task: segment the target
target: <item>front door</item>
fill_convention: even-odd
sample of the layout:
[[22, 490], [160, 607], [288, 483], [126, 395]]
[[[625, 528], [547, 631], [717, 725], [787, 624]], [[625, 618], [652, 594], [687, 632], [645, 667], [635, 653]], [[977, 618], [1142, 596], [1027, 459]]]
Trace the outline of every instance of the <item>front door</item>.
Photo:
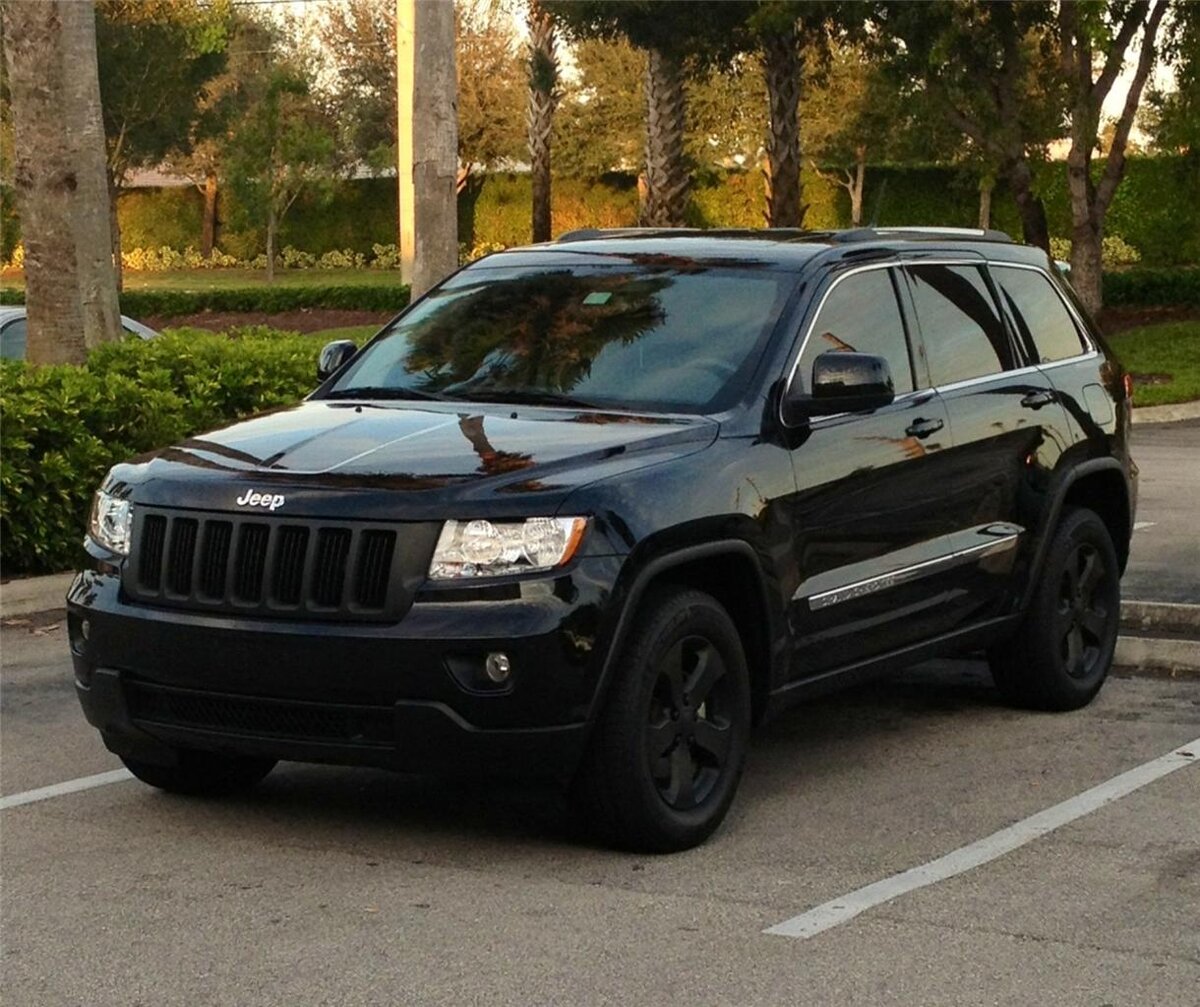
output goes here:
[[797, 489], [792, 508], [796, 584], [788, 613], [794, 648], [793, 677], [808, 678], [898, 649], [936, 633], [941, 617], [937, 590], [926, 573], [953, 528], [944, 500], [940, 460], [950, 444], [949, 418], [939, 397], [915, 379], [914, 357], [900, 305], [895, 268], [884, 265], [853, 270], [833, 279], [807, 332], [792, 381], [809, 385], [814, 360], [822, 353], [848, 350], [875, 354], [888, 359], [897, 400], [873, 412], [814, 418], [795, 434], [792, 453]]

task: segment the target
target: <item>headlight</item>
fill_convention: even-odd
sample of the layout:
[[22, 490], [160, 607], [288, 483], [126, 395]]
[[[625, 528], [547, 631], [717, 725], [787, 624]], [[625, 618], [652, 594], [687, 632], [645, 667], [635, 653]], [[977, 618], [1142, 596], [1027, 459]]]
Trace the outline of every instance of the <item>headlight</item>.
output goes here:
[[580, 542], [587, 523], [583, 517], [547, 518], [543, 517], [511, 522], [493, 522], [485, 520], [462, 522], [451, 520], [444, 525], [429, 567], [429, 578], [436, 580], [450, 580], [548, 570], [568, 562]]
[[129, 554], [132, 520], [132, 503], [100, 490], [95, 495], [88, 528], [89, 535], [96, 542], [112, 552], [123, 556]]

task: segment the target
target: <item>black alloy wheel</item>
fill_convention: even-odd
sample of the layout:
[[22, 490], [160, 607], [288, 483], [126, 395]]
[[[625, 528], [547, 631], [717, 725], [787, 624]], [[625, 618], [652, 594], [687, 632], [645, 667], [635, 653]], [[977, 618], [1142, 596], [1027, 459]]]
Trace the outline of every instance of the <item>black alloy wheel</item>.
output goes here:
[[1055, 711], [1075, 710], [1087, 704], [1101, 689], [1114, 658], [1120, 613], [1120, 566], [1109, 530], [1101, 518], [1090, 509], [1066, 508], [1052, 539], [1026, 615], [1011, 638], [993, 647], [989, 652], [992, 675], [999, 690], [1010, 703], [1027, 708]]
[[1061, 632], [1060, 654], [1066, 673], [1076, 679], [1086, 679], [1093, 674], [1104, 652], [1107, 640], [1111, 613], [1108, 611], [1104, 561], [1095, 545], [1081, 541], [1067, 558], [1062, 572], [1057, 613]]
[[593, 833], [611, 846], [642, 852], [674, 852], [700, 844], [719, 826], [732, 803], [746, 759], [750, 722], [749, 674], [739, 633], [725, 609], [710, 595], [680, 587], [653, 588], [638, 605], [638, 619], [615, 660], [612, 683], [572, 790], [576, 805]]
[[671, 646], [656, 664], [657, 677], [652, 694], [646, 733], [646, 746], [650, 772], [662, 801], [675, 810], [689, 810], [703, 803], [713, 791], [729, 758], [733, 729], [729, 714], [738, 705], [730, 697], [732, 686], [724, 660], [714, 644], [700, 636], [688, 636]]

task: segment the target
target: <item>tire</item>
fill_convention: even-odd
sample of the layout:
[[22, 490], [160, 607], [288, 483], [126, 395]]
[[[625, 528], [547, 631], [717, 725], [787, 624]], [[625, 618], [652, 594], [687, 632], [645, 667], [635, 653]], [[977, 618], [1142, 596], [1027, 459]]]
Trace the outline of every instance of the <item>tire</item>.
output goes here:
[[1108, 675], [1115, 651], [1120, 612], [1119, 563], [1108, 529], [1098, 515], [1084, 508], [1066, 509], [1052, 541], [1028, 612], [1013, 638], [988, 652], [994, 682], [1007, 701], [1020, 707], [1050, 711], [1066, 711], [1084, 707], [1096, 696]]
[[276, 760], [243, 756], [229, 756], [193, 749], [176, 749], [178, 759], [176, 765], [167, 765], [122, 757], [124, 764], [135, 777], [145, 783], [171, 793], [194, 796], [222, 796], [250, 789], [262, 780], [276, 766]]
[[575, 802], [593, 834], [611, 846], [638, 852], [675, 852], [699, 845], [720, 825], [733, 800], [744, 767], [750, 726], [749, 674], [739, 635], [727, 613], [711, 596], [694, 590], [667, 589], [650, 593], [620, 657], [616, 675], [574, 786]]

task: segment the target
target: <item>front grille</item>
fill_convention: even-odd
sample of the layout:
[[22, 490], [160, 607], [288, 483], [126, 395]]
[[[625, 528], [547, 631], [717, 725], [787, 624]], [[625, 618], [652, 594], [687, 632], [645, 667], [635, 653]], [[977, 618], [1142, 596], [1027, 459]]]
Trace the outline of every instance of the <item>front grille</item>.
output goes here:
[[124, 691], [131, 718], [139, 723], [257, 737], [305, 741], [338, 742], [359, 745], [387, 746], [393, 743], [394, 709], [389, 707], [310, 703], [291, 700], [209, 693], [130, 680], [125, 683]]
[[218, 515], [138, 509], [134, 531], [135, 550], [127, 569], [125, 589], [133, 599], [153, 604], [204, 611], [226, 611], [318, 619], [382, 620], [397, 616], [407, 600], [397, 555], [428, 563], [420, 556], [430, 532], [424, 525], [413, 526], [412, 540], [405, 544], [397, 530], [359, 522], [340, 523]]

